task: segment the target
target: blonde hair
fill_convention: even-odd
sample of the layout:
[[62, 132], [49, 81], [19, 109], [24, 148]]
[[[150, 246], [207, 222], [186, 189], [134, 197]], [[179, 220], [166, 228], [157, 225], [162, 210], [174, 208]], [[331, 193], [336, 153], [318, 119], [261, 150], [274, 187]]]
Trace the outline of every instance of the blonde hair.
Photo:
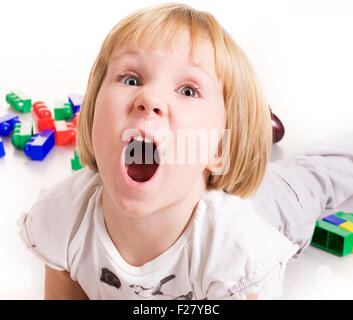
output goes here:
[[81, 108], [78, 126], [78, 144], [81, 163], [94, 170], [98, 171], [92, 144], [92, 131], [95, 102], [101, 85], [107, 71], [108, 63], [112, 52], [115, 47], [120, 47], [128, 43], [141, 44], [149, 43], [158, 46], [168, 46], [181, 29], [189, 28], [192, 54], [200, 42], [206, 38], [210, 40], [214, 48], [215, 62], [217, 75], [223, 84], [223, 94], [226, 116], [225, 128], [230, 130], [229, 152], [223, 152], [230, 159], [222, 159], [221, 165], [228, 163], [229, 169], [225, 175], [210, 175], [207, 188], [222, 189], [228, 193], [242, 197], [247, 197], [254, 193], [259, 186], [264, 176], [269, 158], [272, 144], [272, 133], [271, 116], [268, 104], [265, 101], [258, 86], [250, 63], [241, 49], [211, 14], [199, 11], [183, 4], [170, 3], [146, 8], [129, 15], [118, 23], [105, 38], [100, 51], [91, 70], [86, 91]]

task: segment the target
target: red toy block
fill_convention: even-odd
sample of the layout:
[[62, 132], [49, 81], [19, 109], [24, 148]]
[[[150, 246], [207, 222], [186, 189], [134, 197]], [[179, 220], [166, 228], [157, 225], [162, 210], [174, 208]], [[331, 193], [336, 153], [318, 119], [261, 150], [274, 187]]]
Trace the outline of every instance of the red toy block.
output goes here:
[[74, 120], [73, 119], [73, 124], [74, 128], [77, 128], [78, 122], [79, 113], [75, 113]]
[[70, 143], [75, 141], [76, 136], [76, 132], [74, 128], [72, 123], [69, 123], [64, 120], [59, 120], [61, 121], [54, 121], [55, 131], [55, 144], [59, 146], [66, 145]]
[[39, 131], [55, 129], [54, 124], [54, 120], [52, 117], [51, 111], [49, 109], [45, 104], [45, 103], [41, 101], [36, 101], [32, 106], [32, 115], [34, 120], [37, 125]]

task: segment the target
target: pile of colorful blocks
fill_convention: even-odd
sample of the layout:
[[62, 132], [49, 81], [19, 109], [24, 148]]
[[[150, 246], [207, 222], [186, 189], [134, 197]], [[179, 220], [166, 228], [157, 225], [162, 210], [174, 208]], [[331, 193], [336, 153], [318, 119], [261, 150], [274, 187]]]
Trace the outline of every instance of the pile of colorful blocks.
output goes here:
[[[54, 119], [47, 105], [43, 102], [39, 101], [32, 103], [31, 99], [20, 91], [16, 90], [6, 95], [6, 100], [15, 111], [22, 113], [32, 113], [32, 120], [20, 120], [18, 115], [14, 113], [7, 114], [0, 117], [0, 158], [6, 155], [1, 136], [7, 136], [12, 133], [11, 140], [13, 145], [17, 148], [24, 151], [24, 154], [32, 160], [38, 161], [42, 161], [53, 148], [54, 145], [61, 146], [73, 143], [76, 145], [76, 130], [79, 113], [83, 96], [76, 94], [68, 94], [68, 101], [60, 100], [56, 101], [54, 105]], [[75, 149], [74, 157], [71, 161], [71, 166], [74, 171], [83, 168], [79, 160], [77, 149]]]
[[339, 256], [344, 256], [353, 252], [353, 213], [346, 213], [341, 211], [326, 217], [321, 220], [317, 221], [316, 224], [311, 244]]

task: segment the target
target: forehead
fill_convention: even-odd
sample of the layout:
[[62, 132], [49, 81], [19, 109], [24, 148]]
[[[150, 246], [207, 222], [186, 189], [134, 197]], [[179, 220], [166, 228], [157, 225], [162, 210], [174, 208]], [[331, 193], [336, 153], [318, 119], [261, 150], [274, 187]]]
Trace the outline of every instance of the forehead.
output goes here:
[[196, 39], [191, 39], [189, 30], [183, 29], [182, 31], [175, 33], [172, 37], [167, 35], [163, 35], [156, 38], [144, 39], [146, 38], [138, 38], [127, 42], [123, 44], [119, 43], [115, 45], [109, 58], [109, 63], [115, 63], [115, 62], [128, 57], [134, 58], [134, 56], [143, 56], [146, 52], [150, 53], [153, 52], [157, 54], [168, 54], [180, 58], [180, 62], [187, 63], [192, 66], [206, 70], [210, 73], [215, 73], [215, 61], [214, 48], [209, 38], [205, 35], [200, 36]]

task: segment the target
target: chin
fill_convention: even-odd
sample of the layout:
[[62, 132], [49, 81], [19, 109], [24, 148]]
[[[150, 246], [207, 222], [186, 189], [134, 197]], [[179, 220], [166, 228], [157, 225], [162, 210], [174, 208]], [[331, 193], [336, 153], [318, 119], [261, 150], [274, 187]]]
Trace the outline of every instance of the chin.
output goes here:
[[154, 211], [154, 207], [155, 207], [152, 201], [150, 200], [144, 201], [140, 199], [123, 199], [120, 197], [116, 201], [116, 203], [117, 207], [121, 209], [124, 215], [131, 217], [135, 217], [137, 218], [146, 216], [150, 214]]

